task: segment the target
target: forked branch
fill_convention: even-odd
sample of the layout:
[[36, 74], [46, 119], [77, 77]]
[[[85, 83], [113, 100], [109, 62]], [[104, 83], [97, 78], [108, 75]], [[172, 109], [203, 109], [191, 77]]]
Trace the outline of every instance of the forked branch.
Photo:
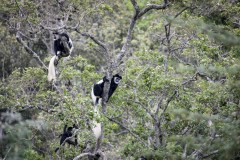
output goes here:
[[166, 0], [163, 2], [165, 3], [161, 5], [151, 4], [146, 7], [140, 11], [139, 7], [136, 1], [137, 0], [131, 0], [131, 2], [135, 10], [135, 12], [131, 20], [128, 31], [125, 43], [124, 43], [120, 52], [117, 58], [116, 62], [115, 67], [118, 67], [122, 62], [122, 60], [128, 50], [130, 43], [130, 42], [132, 39], [133, 30], [138, 19], [139, 19], [144, 15], [151, 10], [156, 9], [156, 10], [165, 9], [169, 6], [169, 4], [168, 0]]

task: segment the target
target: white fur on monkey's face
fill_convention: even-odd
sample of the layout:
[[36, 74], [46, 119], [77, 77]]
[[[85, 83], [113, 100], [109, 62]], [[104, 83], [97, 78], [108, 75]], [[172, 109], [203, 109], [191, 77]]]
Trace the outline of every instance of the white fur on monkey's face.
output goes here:
[[114, 82], [115, 84], [119, 84], [121, 80], [122, 79], [118, 77], [114, 77]]

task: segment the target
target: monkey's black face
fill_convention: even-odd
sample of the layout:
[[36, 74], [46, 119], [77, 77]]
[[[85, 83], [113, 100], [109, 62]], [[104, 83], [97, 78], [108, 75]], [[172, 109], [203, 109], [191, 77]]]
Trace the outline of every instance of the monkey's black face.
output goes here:
[[115, 84], [119, 84], [122, 78], [118, 77], [114, 77], [114, 82]]

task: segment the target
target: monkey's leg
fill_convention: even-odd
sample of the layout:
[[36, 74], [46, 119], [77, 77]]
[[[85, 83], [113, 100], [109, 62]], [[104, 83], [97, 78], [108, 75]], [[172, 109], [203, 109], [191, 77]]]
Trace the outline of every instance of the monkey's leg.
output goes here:
[[66, 52], [62, 53], [63, 58], [64, 57], [66, 57], [70, 55], [70, 49], [67, 41], [63, 41], [62, 43], [64, 47], [64, 51]]
[[71, 145], [75, 146], [75, 142], [71, 140], [67, 140], [66, 142], [70, 145]]
[[58, 61], [59, 61], [61, 57], [61, 53], [62, 52], [58, 51], [54, 61], [54, 65], [57, 66], [58, 65]]
[[77, 136], [76, 134], [75, 136], [75, 145], [77, 146], [78, 145]]

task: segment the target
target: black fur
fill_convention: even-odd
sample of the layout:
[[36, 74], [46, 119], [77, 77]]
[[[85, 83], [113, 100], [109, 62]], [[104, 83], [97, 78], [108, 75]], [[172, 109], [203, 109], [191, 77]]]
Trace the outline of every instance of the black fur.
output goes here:
[[[71, 55], [70, 50], [73, 46], [68, 35], [69, 34], [63, 33], [61, 34], [59, 34], [59, 38], [55, 40], [54, 41], [54, 51], [55, 55], [58, 57], [58, 61], [61, 57], [66, 57], [70, 55], [70, 53]], [[55, 65], [57, 65], [56, 63]]]
[[[76, 146], [78, 144], [77, 139], [77, 135], [75, 135], [75, 141], [70, 140], [72, 139], [67, 139], [68, 137], [72, 137], [73, 135], [73, 130], [74, 128], [77, 129], [79, 128], [74, 124], [73, 127], [68, 127], [68, 129], [66, 124], [64, 127], [63, 135], [62, 133], [59, 137], [61, 137], [60, 142], [60, 146], [64, 145], [64, 143], [63, 145], [64, 141], [70, 145]], [[56, 153], [59, 149], [59, 147], [55, 149], [55, 151]]]
[[[99, 98], [102, 98], [103, 93], [104, 83], [110, 81], [105, 77], [107, 76], [103, 77], [103, 82], [98, 84], [99, 83], [95, 84], [94, 83], [93, 90], [94, 96], [98, 97], [97, 98], [95, 104], [98, 104]], [[112, 95], [118, 86], [119, 85], [114, 82], [114, 78], [117, 77], [120, 79], [121, 79], [123, 78], [119, 75], [117, 74], [113, 76], [111, 80], [110, 87], [108, 94], [108, 96], [107, 103], [109, 99]]]

